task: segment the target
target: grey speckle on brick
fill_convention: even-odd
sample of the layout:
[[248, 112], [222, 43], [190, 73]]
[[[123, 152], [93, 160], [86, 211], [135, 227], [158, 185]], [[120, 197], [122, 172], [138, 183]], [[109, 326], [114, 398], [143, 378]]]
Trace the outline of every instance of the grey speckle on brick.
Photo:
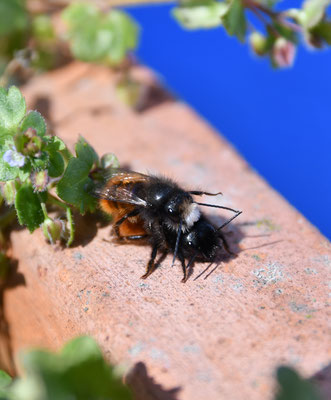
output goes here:
[[318, 256], [313, 258], [313, 261], [320, 263], [322, 263], [326, 266], [331, 266], [331, 260], [328, 255], [320, 255]]
[[183, 350], [184, 353], [189, 353], [194, 354], [192, 353], [196, 354], [200, 353], [200, 347], [198, 345], [194, 344], [192, 345], [185, 345], [182, 350]]
[[305, 272], [310, 275], [314, 275], [318, 274], [318, 271], [316, 269], [307, 267], [307, 268], [304, 269]]
[[217, 275], [213, 278], [213, 282], [217, 284], [222, 284], [224, 282], [223, 277], [220, 273], [219, 275]]
[[84, 255], [79, 252], [75, 252], [73, 255], [74, 259], [78, 261], [82, 260], [83, 258], [84, 260]]
[[254, 281], [255, 286], [263, 286], [271, 284], [274, 284], [285, 279], [285, 276], [283, 270], [284, 267], [280, 264], [276, 262], [272, 263], [268, 263], [266, 266], [252, 271], [256, 278]]
[[134, 357], [140, 354], [143, 349], [145, 348], [145, 344], [139, 341], [138, 343], [131, 347], [128, 351], [131, 356]]
[[303, 304], [297, 304], [297, 303], [293, 301], [294, 302], [290, 302], [289, 305], [292, 311], [293, 311], [297, 313], [302, 312], [306, 312], [307, 310], [307, 305]]

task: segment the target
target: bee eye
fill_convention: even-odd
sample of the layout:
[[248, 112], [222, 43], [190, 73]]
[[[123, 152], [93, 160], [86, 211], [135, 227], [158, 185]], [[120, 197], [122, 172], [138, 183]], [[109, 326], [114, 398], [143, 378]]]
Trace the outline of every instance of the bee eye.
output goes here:
[[167, 211], [169, 214], [173, 214], [174, 213], [174, 209], [170, 206], [168, 208], [167, 206]]
[[176, 205], [171, 204], [166, 206], [166, 213], [168, 217], [169, 218], [173, 221], [175, 222], [179, 222], [179, 220], [180, 216], [176, 207]]

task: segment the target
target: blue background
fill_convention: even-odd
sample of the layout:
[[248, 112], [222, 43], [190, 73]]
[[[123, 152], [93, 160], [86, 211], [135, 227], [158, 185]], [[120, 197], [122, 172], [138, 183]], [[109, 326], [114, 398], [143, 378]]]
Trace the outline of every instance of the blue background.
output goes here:
[[194, 31], [183, 30], [170, 14], [171, 6], [143, 6], [126, 9], [141, 26], [140, 44], [137, 54], [139, 60], [159, 73], [165, 85], [177, 96], [191, 105], [233, 144], [242, 155], [263, 177], [327, 236], [331, 239], [331, 169], [331, 51], [309, 51], [303, 45], [299, 48], [293, 69], [273, 70], [267, 59], [257, 59], [251, 52], [248, 46], [240, 44], [236, 39], [228, 37], [222, 28]]

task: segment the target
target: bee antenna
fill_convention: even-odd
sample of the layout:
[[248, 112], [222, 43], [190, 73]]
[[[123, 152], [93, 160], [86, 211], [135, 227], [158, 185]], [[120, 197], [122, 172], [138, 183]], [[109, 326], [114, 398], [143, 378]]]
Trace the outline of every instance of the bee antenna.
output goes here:
[[180, 220], [179, 225], [176, 241], [174, 253], [174, 255], [171, 266], [172, 268], [175, 262], [178, 250], [180, 236], [181, 234], [182, 224], [182, 220]]
[[231, 208], [223, 206], [221, 206], [210, 204], [202, 203], [198, 202], [194, 202], [197, 204], [201, 206], [204, 206], [218, 208], [228, 210], [236, 213], [240, 213], [238, 215], [242, 212], [241, 211], [235, 210]]
[[236, 211], [236, 215], [235, 215], [227, 221], [221, 225], [221, 226], [217, 228], [217, 231], [219, 231], [227, 225], [236, 218], [243, 212], [241, 211]]

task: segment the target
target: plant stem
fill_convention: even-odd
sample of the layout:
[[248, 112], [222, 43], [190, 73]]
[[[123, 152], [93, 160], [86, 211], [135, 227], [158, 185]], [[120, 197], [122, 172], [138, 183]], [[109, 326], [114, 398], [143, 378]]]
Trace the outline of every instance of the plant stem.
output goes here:
[[46, 218], [47, 220], [48, 216], [46, 205], [44, 202], [41, 202], [41, 206], [44, 216], [45, 220]]
[[52, 195], [48, 193], [48, 197], [47, 202], [53, 205], [54, 205], [58, 206], [67, 211], [68, 207], [69, 209], [70, 207]]
[[[303, 30], [301, 26], [287, 19], [283, 12], [279, 13], [263, 5], [258, 3], [253, 0], [244, 0], [243, 2], [244, 6], [251, 10], [264, 24], [268, 25], [268, 21], [266, 21], [262, 13], [266, 14], [272, 20], [276, 21], [297, 33], [302, 33]], [[279, 36], [278, 32], [276, 36]]]
[[67, 239], [67, 247], [69, 247], [72, 243], [74, 239], [74, 235], [75, 231], [74, 224], [72, 216], [72, 213], [70, 207], [67, 207], [67, 211], [66, 213], [68, 224], [69, 231], [69, 235]]

